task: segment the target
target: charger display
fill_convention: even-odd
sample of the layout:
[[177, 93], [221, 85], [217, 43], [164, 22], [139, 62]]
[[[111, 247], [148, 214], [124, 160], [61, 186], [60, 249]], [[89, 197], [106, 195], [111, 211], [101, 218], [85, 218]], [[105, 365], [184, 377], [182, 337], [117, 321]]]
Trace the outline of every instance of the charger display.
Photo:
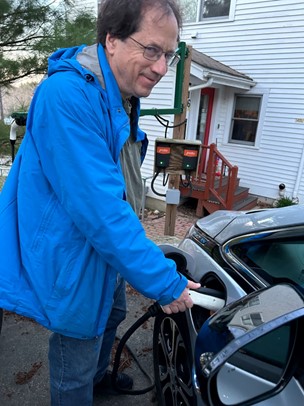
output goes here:
[[170, 160], [171, 149], [170, 144], [164, 143], [161, 145], [156, 145], [155, 156], [155, 167], [158, 168], [166, 168], [169, 166]]
[[183, 152], [183, 156], [182, 167], [185, 171], [196, 171], [198, 163], [199, 150], [196, 147], [190, 146], [186, 148], [185, 148]]

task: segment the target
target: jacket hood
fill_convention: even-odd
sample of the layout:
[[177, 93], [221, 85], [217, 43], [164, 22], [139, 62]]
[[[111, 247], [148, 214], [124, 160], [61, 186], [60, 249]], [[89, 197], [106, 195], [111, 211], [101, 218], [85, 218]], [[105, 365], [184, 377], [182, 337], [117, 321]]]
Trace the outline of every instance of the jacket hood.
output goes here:
[[76, 70], [80, 73], [84, 74], [86, 70], [80, 65], [76, 58], [79, 53], [85, 48], [85, 44], [77, 47], [59, 49], [50, 56], [48, 60], [48, 76], [50, 76], [57, 72], [64, 71]]

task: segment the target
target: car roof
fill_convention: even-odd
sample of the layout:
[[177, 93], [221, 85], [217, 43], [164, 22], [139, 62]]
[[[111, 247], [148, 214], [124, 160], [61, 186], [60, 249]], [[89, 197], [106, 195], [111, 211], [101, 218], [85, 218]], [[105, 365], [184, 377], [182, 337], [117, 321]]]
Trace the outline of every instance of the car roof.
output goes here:
[[239, 211], [219, 210], [203, 218], [198, 220], [196, 224], [201, 230], [221, 244], [232, 238], [243, 235], [264, 231], [282, 228], [300, 226], [304, 226], [304, 205], [299, 204], [280, 208], [254, 210], [246, 212], [244, 211]]

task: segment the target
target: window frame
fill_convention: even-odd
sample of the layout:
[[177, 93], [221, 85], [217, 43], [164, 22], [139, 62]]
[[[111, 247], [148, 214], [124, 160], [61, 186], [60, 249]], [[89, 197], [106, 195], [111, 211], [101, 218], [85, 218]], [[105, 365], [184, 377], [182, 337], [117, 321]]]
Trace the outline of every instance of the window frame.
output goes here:
[[[194, 21], [185, 22], [184, 25], [191, 24], [195, 24], [199, 23], [202, 24], [216, 23], [221, 22], [234, 21], [235, 18], [236, 0], [230, 0], [230, 7], [229, 14], [226, 16], [210, 17], [200, 18], [201, 14], [202, 14], [203, 4], [204, 0], [194, 0], [192, 1], [196, 1], [197, 5], [196, 16]], [[183, 6], [181, 1], [181, 7], [183, 10]]]
[[[233, 107], [232, 110], [230, 126], [229, 131], [228, 143], [231, 144], [237, 144], [242, 145], [255, 146], [256, 144], [259, 127], [261, 117], [261, 113], [263, 104], [263, 95], [261, 94], [235, 94], [234, 97]], [[258, 119], [240, 118], [235, 117], [235, 109], [237, 102], [238, 98], [246, 98], [259, 99], [259, 102]], [[232, 140], [232, 135], [234, 127], [234, 123], [239, 120], [239, 121], [252, 122], [256, 122], [257, 124], [254, 141], [239, 140], [233, 139]]]

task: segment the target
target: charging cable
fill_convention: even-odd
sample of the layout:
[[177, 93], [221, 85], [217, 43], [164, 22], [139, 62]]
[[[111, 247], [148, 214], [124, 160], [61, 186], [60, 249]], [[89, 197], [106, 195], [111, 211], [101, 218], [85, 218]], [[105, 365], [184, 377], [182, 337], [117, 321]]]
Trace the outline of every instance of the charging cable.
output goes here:
[[120, 392], [125, 394], [138, 395], [144, 394], [152, 390], [155, 386], [154, 382], [151, 378], [137, 361], [137, 359], [133, 356], [134, 359], [137, 363], [141, 370], [149, 379], [151, 383], [149, 387], [139, 390], [128, 390], [120, 388], [117, 384], [117, 375], [120, 362], [121, 354], [126, 342], [133, 333], [146, 321], [151, 317], [154, 317], [163, 312], [161, 307], [158, 302], [156, 302], [149, 307], [147, 312], [134, 323], [121, 339], [119, 344], [117, 348], [114, 360], [114, 364], [111, 378], [113, 387]]
[[[161, 305], [157, 301], [149, 307], [147, 312], [142, 316], [131, 326], [120, 340], [114, 359], [114, 364], [111, 378], [113, 387], [121, 393], [132, 395], [139, 395], [144, 394], [154, 389], [155, 383], [149, 375], [140, 364], [135, 356], [131, 353], [132, 357], [146, 377], [151, 381], [151, 385], [146, 388], [137, 390], [128, 390], [120, 388], [117, 384], [117, 376], [120, 363], [121, 354], [126, 343], [132, 334], [146, 321], [151, 317], [155, 317], [163, 312]], [[202, 287], [197, 290], [189, 290], [189, 294], [194, 304], [214, 312], [225, 306], [225, 302], [223, 293], [212, 289]]]

